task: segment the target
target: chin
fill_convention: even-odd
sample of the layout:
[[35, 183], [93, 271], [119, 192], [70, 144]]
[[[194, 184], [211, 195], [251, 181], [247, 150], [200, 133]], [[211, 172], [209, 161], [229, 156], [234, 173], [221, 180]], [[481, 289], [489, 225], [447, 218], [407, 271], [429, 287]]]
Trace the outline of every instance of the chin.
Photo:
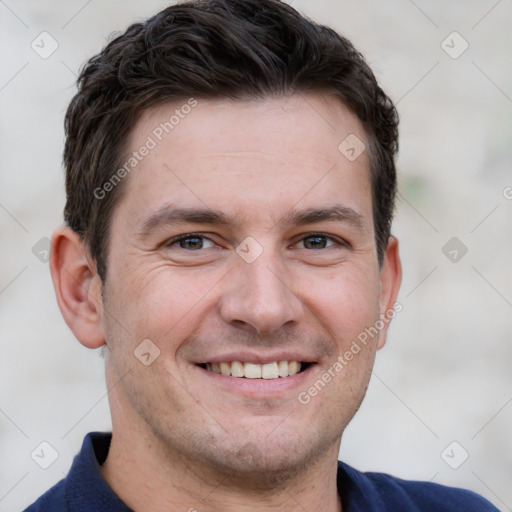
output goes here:
[[202, 462], [208, 461], [211, 468], [218, 474], [222, 474], [230, 484], [236, 487], [242, 486], [257, 491], [268, 489], [276, 489], [305, 471], [309, 467], [313, 466], [333, 446], [332, 442], [321, 441], [320, 439], [304, 439], [304, 436], [292, 436], [290, 432], [283, 436], [279, 436], [274, 432], [275, 436], [272, 440], [273, 435], [262, 435], [260, 439], [256, 439], [253, 433], [250, 440], [236, 442], [233, 438], [221, 444], [212, 443], [202, 453]]

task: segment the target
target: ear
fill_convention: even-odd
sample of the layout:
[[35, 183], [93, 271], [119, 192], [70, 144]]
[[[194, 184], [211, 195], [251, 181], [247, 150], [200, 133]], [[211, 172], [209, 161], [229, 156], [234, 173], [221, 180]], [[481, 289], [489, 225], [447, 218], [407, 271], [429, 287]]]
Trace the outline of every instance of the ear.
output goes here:
[[396, 302], [402, 279], [402, 270], [399, 252], [398, 241], [394, 236], [390, 236], [389, 238], [380, 273], [379, 319], [385, 324], [380, 330], [377, 348], [380, 349], [385, 345], [387, 332], [391, 320], [398, 312], [402, 310], [402, 306]]
[[98, 348], [105, 344], [105, 338], [102, 319], [103, 308], [101, 293], [101, 280], [96, 271], [96, 266], [90, 257], [87, 249], [79, 235], [67, 227], [60, 227], [53, 233], [50, 263], [50, 268], [54, 287], [59, 307], [66, 322], [80, 343], [89, 348]]

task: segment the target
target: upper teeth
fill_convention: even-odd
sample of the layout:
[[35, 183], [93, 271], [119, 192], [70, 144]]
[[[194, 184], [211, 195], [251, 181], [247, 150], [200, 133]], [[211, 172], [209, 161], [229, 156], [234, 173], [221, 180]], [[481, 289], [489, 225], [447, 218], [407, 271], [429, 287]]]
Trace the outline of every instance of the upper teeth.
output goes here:
[[231, 362], [207, 363], [206, 368], [214, 373], [221, 374], [228, 376], [239, 377], [243, 377], [253, 379], [276, 379], [280, 377], [286, 377], [295, 375], [301, 370], [301, 363], [298, 361], [286, 361], [272, 362], [263, 364], [243, 363], [239, 361]]

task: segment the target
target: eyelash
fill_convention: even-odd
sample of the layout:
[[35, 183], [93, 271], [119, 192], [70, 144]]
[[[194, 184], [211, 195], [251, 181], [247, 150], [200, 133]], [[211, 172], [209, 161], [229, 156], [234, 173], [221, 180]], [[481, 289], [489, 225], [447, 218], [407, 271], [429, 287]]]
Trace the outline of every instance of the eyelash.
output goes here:
[[215, 243], [212, 239], [205, 235], [200, 233], [188, 233], [186, 234], [180, 235], [171, 239], [167, 241], [162, 244], [163, 247], [170, 248], [178, 244], [183, 241], [193, 238], [199, 238], [207, 240], [215, 244]]
[[[293, 244], [294, 245], [309, 238], [320, 237], [324, 238], [332, 242], [338, 246], [345, 247], [350, 247], [350, 244], [346, 241], [340, 238], [320, 232], [312, 232], [303, 235], [302, 237]], [[212, 239], [205, 235], [200, 233], [188, 233], [174, 238], [165, 243], [165, 247], [171, 247], [178, 244], [182, 241], [192, 238], [202, 238], [207, 240], [215, 244], [215, 243]]]
[[[313, 232], [302, 236], [296, 243], [303, 242], [309, 238], [314, 238], [316, 237], [321, 238], [325, 238], [329, 242], [333, 242], [335, 246], [347, 246], [347, 244], [344, 240], [319, 232]], [[334, 246], [323, 248], [317, 250], [326, 249]]]

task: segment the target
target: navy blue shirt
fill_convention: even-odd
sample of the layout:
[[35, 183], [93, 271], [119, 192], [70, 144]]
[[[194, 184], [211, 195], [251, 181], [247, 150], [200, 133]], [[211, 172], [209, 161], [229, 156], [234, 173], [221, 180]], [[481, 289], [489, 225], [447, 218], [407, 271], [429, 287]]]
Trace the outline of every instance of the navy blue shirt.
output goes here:
[[[476, 512], [499, 511], [481, 496], [469, 491], [448, 487], [433, 483], [402, 480], [383, 473], [362, 473], [339, 461], [338, 466], [338, 489], [342, 502], [344, 512], [388, 511], [393, 512], [443, 512], [453, 511]], [[80, 452], [75, 458], [68, 475], [23, 512], [133, 512], [114, 493], [103, 478], [99, 466], [106, 460], [111, 440], [111, 433], [90, 433], [85, 438]]]

